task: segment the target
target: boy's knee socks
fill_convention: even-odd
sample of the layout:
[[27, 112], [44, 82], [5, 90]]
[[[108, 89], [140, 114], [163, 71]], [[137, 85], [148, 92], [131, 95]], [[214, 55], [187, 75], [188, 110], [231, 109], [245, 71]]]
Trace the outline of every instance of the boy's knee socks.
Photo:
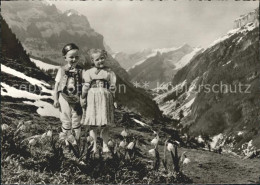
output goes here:
[[76, 140], [79, 140], [81, 135], [81, 127], [73, 129], [75, 133], [75, 136]]

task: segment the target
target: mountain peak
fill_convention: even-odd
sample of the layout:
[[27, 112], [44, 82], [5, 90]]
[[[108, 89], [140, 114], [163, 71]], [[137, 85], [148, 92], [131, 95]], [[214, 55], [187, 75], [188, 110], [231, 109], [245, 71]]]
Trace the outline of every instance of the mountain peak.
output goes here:
[[42, 3], [48, 6], [52, 6], [54, 4], [52, 2], [47, 0], [43, 0]]
[[192, 49], [192, 48], [189, 44], [185, 43], [179, 48], [182, 49]]
[[234, 25], [233, 27], [234, 29], [243, 27], [244, 26], [247, 24], [252, 22], [256, 26], [260, 25], [259, 24], [259, 8], [255, 9], [247, 14], [242, 15], [234, 21]]

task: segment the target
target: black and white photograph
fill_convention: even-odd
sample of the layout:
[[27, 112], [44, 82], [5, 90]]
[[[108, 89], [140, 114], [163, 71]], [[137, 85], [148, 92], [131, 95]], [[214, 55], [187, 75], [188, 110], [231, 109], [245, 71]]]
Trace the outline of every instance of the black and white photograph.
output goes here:
[[1, 2], [1, 184], [260, 184], [260, 80], [259, 1], [211, 0], [84, 0], [18, 0]]

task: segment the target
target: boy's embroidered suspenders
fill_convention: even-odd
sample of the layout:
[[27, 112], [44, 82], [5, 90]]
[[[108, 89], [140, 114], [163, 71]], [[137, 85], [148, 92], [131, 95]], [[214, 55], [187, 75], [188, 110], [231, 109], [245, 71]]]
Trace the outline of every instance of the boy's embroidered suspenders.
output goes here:
[[77, 68], [77, 67], [73, 69], [70, 67], [69, 69], [65, 70], [63, 66], [62, 68], [62, 77], [60, 85], [61, 86], [60, 90], [61, 92], [66, 94], [70, 96], [74, 96], [75, 95], [79, 96], [81, 93], [81, 88], [82, 84], [81, 79], [81, 75], [82, 69]]
[[77, 65], [74, 69], [70, 68], [66, 70], [62, 66], [62, 78], [60, 84], [60, 89], [61, 95], [73, 108], [77, 113], [78, 115], [82, 115], [82, 110], [80, 106], [80, 98], [82, 82], [81, 79], [81, 75], [82, 69], [78, 68], [77, 69]]

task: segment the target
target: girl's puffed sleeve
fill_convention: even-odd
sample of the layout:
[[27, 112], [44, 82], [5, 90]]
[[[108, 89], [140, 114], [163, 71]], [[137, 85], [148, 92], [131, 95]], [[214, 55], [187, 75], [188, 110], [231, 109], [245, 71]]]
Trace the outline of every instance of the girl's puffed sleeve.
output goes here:
[[89, 83], [90, 85], [91, 80], [90, 75], [90, 71], [88, 70], [83, 70], [82, 74], [82, 78], [84, 83]]

